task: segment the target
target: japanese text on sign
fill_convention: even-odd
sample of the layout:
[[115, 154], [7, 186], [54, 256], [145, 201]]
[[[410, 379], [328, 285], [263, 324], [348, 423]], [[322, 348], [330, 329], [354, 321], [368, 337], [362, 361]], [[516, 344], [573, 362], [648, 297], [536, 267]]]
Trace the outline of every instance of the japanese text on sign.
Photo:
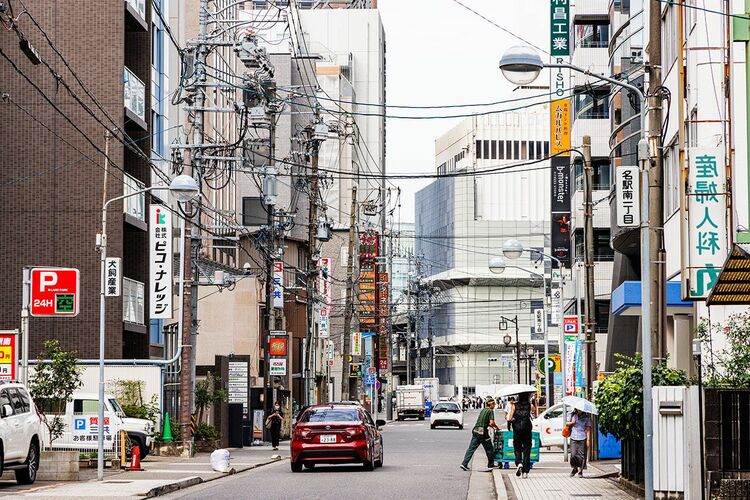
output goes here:
[[633, 166], [624, 166], [616, 168], [616, 187], [617, 209], [617, 225], [620, 227], [637, 227], [640, 223], [640, 193], [638, 181], [639, 177], [638, 168]]
[[550, 46], [551, 48], [550, 53], [553, 57], [558, 56], [570, 56], [569, 6], [569, 0], [551, 0], [551, 17]]
[[687, 276], [687, 283], [683, 282], [683, 297], [694, 299], [705, 299], [713, 287], [719, 274], [728, 252], [730, 240], [727, 221], [728, 217], [727, 182], [725, 159], [723, 149], [719, 148], [691, 148], [689, 155], [689, 168], [686, 200], [687, 204], [686, 221], [688, 238], [683, 238], [683, 245], [687, 245], [688, 249], [683, 249], [683, 254], [689, 260], [686, 264], [687, 272], [683, 272], [683, 277]]
[[17, 331], [0, 331], [0, 380], [16, 380], [16, 367], [18, 363], [17, 359], [18, 355], [17, 346]]
[[283, 289], [283, 283], [284, 263], [281, 261], [274, 261], [273, 286], [273, 298], [272, 303], [274, 308], [283, 309], [284, 304]]
[[168, 210], [162, 205], [152, 204], [150, 208], [149, 229], [150, 265], [149, 301], [150, 305], [149, 314], [151, 319], [172, 319], [172, 286], [173, 282], [172, 271], [173, 256], [172, 251], [172, 230], [171, 217]]
[[110, 297], [115, 297], [120, 296], [121, 290], [121, 258], [107, 257], [105, 260], [105, 296]]

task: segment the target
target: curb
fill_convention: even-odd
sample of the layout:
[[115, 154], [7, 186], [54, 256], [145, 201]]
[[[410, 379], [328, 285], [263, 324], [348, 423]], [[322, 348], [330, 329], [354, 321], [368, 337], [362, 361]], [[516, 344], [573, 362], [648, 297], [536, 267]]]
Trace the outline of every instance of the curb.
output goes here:
[[232, 468], [229, 472], [222, 475], [204, 479], [198, 476], [193, 476], [171, 483], [166, 484], [153, 488], [141, 496], [145, 498], [151, 498], [165, 495], [176, 491], [194, 486], [199, 484], [206, 483], [221, 479], [236, 474], [288, 459], [288, 457], [276, 459], [237, 469]]
[[503, 477], [499, 469], [492, 470], [493, 481], [495, 488], [496, 498], [499, 500], [506, 500], [509, 498], [507, 492], [504, 482]]

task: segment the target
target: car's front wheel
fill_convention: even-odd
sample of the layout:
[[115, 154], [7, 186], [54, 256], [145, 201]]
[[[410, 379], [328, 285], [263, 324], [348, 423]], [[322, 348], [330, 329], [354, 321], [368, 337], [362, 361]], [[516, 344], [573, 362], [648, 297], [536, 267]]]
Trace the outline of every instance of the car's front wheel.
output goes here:
[[31, 442], [24, 468], [15, 471], [16, 480], [18, 484], [23, 485], [33, 484], [36, 480], [40, 460], [38, 444], [35, 442]]

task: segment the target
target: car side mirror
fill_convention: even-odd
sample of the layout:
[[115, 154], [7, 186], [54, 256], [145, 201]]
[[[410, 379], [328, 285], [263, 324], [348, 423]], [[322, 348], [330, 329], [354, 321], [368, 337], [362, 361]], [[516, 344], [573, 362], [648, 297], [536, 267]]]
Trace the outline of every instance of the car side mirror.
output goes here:
[[2, 414], [2, 418], [4, 418], [13, 414], [13, 410], [11, 406], [12, 405], [6, 404], [4, 405], [3, 405], [1, 410]]
[[377, 419], [379, 420], [376, 420], [376, 425], [379, 427], [385, 426], [386, 425], [386, 421], [381, 419]]

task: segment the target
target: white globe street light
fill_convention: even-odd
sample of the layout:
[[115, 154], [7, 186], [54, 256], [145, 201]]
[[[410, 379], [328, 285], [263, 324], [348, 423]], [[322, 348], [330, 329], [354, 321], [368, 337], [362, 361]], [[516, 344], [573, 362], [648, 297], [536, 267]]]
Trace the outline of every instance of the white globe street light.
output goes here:
[[506, 268], [506, 264], [504, 260], [500, 257], [494, 257], [489, 260], [488, 266], [491, 272], [495, 274], [502, 274]]
[[179, 202], [186, 203], [194, 200], [200, 195], [200, 189], [195, 179], [188, 175], [183, 174], [175, 177], [171, 182], [168, 190], [176, 197]]
[[525, 249], [523, 245], [520, 241], [515, 239], [512, 239], [505, 242], [502, 249], [503, 255], [507, 258], [513, 260], [518, 259], [521, 255]]
[[512, 83], [518, 85], [526, 85], [532, 83], [539, 75], [544, 65], [540, 57], [535, 50], [527, 46], [513, 46], [506, 51], [501, 58], [499, 63], [499, 67], [506, 79]]

